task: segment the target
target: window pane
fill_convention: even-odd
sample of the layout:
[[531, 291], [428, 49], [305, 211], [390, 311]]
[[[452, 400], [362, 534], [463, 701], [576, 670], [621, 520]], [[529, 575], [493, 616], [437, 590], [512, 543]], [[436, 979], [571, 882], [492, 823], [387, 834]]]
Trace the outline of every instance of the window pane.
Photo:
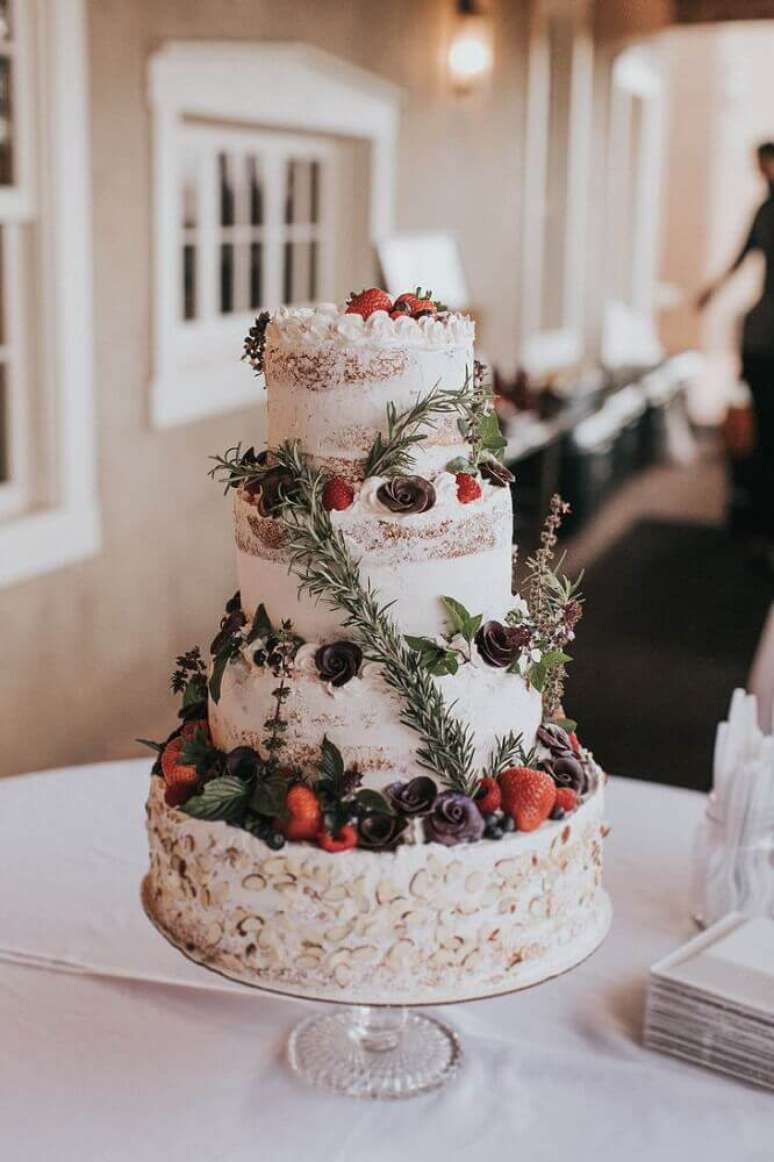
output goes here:
[[234, 308], [234, 246], [228, 242], [220, 245], [220, 307], [221, 313], [232, 313]]
[[286, 167], [285, 219], [285, 224], [291, 224], [296, 220], [295, 215], [295, 167], [292, 160], [287, 162]]
[[263, 225], [264, 217], [263, 188], [263, 176], [261, 172], [259, 159], [254, 156], [248, 156], [246, 160], [247, 164], [247, 175], [249, 195], [249, 218], [250, 224], [257, 226]]
[[309, 279], [309, 291], [308, 296], [311, 301], [317, 300], [319, 296], [318, 287], [318, 242], [314, 239], [310, 244]]
[[10, 185], [13, 180], [11, 85], [11, 61], [5, 56], [0, 56], [0, 185]]
[[184, 229], [193, 229], [197, 226], [198, 218], [198, 196], [197, 165], [198, 159], [196, 153], [189, 151], [184, 154], [182, 160], [181, 185], [181, 203], [180, 208], [182, 225]]
[[183, 256], [183, 318], [187, 320], [195, 318], [197, 313], [196, 298], [196, 248], [193, 244], [185, 243], [182, 250]]
[[6, 39], [10, 39], [12, 31], [11, 26], [10, 0], [0, 0], [0, 40]]
[[573, 27], [569, 20], [561, 16], [550, 20], [548, 27], [548, 40], [550, 73], [549, 86], [548, 150], [546, 168], [545, 211], [543, 227], [543, 244], [544, 250], [541, 325], [544, 330], [559, 329], [564, 323], [565, 261], [566, 229], [568, 205], [568, 166], [572, 75]]
[[250, 307], [255, 310], [262, 305], [263, 299], [263, 248], [261, 243], [253, 242], [250, 247]]
[[287, 241], [284, 245], [283, 291], [283, 303], [288, 304], [293, 303], [293, 262], [294, 244]]
[[311, 188], [310, 195], [310, 221], [316, 224], [319, 220], [319, 193], [320, 163], [316, 160], [311, 162], [310, 173]]
[[235, 204], [234, 187], [231, 160], [226, 154], [220, 153], [218, 157], [220, 205], [220, 222], [222, 226], [232, 226], [235, 221]]
[[9, 444], [10, 438], [8, 409], [9, 411], [9, 404], [6, 377], [6, 366], [0, 362], [0, 483], [6, 483], [10, 478], [10, 453]]

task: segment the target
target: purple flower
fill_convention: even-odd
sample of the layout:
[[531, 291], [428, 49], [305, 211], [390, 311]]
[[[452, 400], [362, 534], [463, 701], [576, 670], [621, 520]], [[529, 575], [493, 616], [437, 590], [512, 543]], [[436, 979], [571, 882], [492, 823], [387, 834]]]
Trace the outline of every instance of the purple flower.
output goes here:
[[364, 849], [377, 850], [392, 850], [400, 841], [403, 833], [408, 825], [407, 817], [384, 812], [370, 812], [361, 818], [358, 823], [359, 846]]
[[314, 660], [321, 678], [335, 687], [340, 687], [344, 685], [357, 675], [362, 661], [362, 651], [358, 645], [350, 641], [340, 641], [321, 646], [316, 652]]
[[419, 776], [405, 783], [398, 782], [391, 784], [384, 789], [384, 793], [396, 809], [404, 815], [409, 816], [425, 815], [430, 811], [436, 799], [438, 793], [437, 784], [428, 776]]
[[404, 514], [423, 513], [433, 508], [436, 501], [436, 495], [434, 487], [430, 482], [419, 476], [395, 476], [380, 486], [377, 491], [377, 498], [391, 512]]
[[522, 649], [529, 643], [530, 631], [526, 626], [508, 626], [495, 620], [491, 620], [484, 623], [475, 635], [475, 643], [483, 660], [491, 666], [505, 668], [513, 663]]
[[515, 478], [512, 472], [503, 464], [500, 461], [493, 458], [486, 458], [480, 462], [479, 467], [482, 477], [494, 485], [500, 487], [505, 487], [514, 482]]
[[483, 818], [473, 800], [464, 794], [452, 791], [448, 791], [440, 794], [435, 801], [431, 812], [424, 820], [425, 835], [428, 841], [450, 846], [468, 842], [474, 842], [482, 838], [485, 826]]

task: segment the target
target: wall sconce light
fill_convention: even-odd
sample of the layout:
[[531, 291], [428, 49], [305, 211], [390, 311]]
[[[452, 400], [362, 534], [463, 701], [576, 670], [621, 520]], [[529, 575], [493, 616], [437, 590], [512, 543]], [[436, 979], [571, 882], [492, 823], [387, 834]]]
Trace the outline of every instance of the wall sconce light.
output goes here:
[[447, 62], [453, 86], [458, 93], [467, 93], [479, 86], [491, 71], [493, 59], [491, 18], [480, 9], [475, 0], [457, 0], [455, 24], [448, 51]]

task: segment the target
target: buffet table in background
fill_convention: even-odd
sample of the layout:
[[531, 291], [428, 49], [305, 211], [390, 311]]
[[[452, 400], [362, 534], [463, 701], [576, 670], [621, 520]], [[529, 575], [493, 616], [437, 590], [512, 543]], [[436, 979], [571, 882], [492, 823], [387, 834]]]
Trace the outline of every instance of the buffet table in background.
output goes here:
[[774, 1149], [774, 1097], [644, 1049], [640, 1042], [648, 966], [693, 934], [688, 902], [691, 849], [703, 798], [692, 792], [614, 778], [609, 782], [605, 878], [616, 910], [611, 934], [599, 952], [572, 973], [521, 994], [445, 1008], [442, 1015], [459, 1029], [466, 1058], [460, 1075], [445, 1091], [403, 1103], [362, 1103], [306, 1089], [290, 1075], [283, 1053], [288, 1029], [311, 1005], [240, 988], [190, 963], [170, 948], [147, 922], [139, 904], [139, 886], [146, 862], [143, 806], [150, 762], [135, 760], [20, 777], [0, 782], [0, 1157], [17, 1162], [291, 1162], [380, 1162], [413, 1157], [427, 1162], [521, 1157], [533, 1162], [570, 1158], [580, 1162], [687, 1162], [770, 1162]]

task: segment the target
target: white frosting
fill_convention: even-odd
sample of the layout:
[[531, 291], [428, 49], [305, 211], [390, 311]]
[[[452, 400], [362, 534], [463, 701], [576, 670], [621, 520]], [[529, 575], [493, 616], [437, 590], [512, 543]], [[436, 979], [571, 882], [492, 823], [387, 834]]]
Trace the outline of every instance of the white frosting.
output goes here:
[[[367, 479], [350, 509], [331, 513], [332, 523], [341, 531], [354, 558], [359, 561], [362, 580], [370, 580], [383, 602], [394, 602], [390, 611], [403, 632], [432, 636], [443, 631], [446, 623], [440, 596], [453, 596], [472, 612], [500, 620], [513, 605], [511, 557], [512, 513], [510, 491], [483, 483], [481, 499], [463, 505], [456, 498], [456, 482], [450, 473], [433, 478], [438, 498], [435, 507], [423, 514], [394, 514], [385, 509], [376, 495], [382, 479]], [[261, 602], [275, 621], [290, 617], [302, 638], [326, 638], [341, 633], [344, 618], [322, 602], [318, 604], [305, 595], [298, 597], [296, 577], [288, 575], [287, 558], [280, 544], [268, 545], [259, 538], [267, 534], [279, 541], [281, 529], [277, 521], [260, 520], [255, 507], [237, 492], [234, 503], [237, 544], [237, 572], [243, 607], [250, 617]]]
[[[289, 696], [283, 707], [287, 725], [283, 758], [306, 769], [315, 768], [322, 738], [326, 735], [339, 747], [348, 764], [358, 764], [366, 785], [378, 788], [398, 778], [408, 778], [423, 773], [416, 760], [417, 734], [400, 722], [401, 704], [396, 694], [384, 683], [379, 665], [365, 662], [358, 675], [339, 688], [321, 680], [313, 659], [320, 643], [306, 643], [297, 654]], [[435, 678], [455, 716], [470, 726], [474, 742], [476, 766], [483, 767], [497, 735], [521, 731], [526, 750], [533, 745], [542, 714], [541, 696], [517, 675], [482, 663], [474, 646], [471, 662], [461, 664], [456, 674]], [[278, 682], [269, 669], [259, 669], [241, 660], [225, 667], [219, 703], [210, 702], [209, 722], [215, 744], [225, 752], [243, 744], [260, 748], [265, 722], [273, 709], [272, 694]]]
[[165, 934], [196, 960], [244, 982], [296, 995], [364, 1003], [423, 1003], [459, 1000], [521, 989], [574, 966], [599, 944], [609, 927], [610, 905], [601, 885], [602, 787], [565, 821], [545, 824], [534, 832], [448, 848], [438, 844], [402, 845], [392, 852], [351, 851], [332, 855], [310, 844], [289, 844], [277, 854], [243, 830], [192, 819], [164, 804], [161, 780], [154, 778], [148, 808], [151, 869], [143, 891], [146, 909]]
[[359, 314], [346, 312], [335, 304], [323, 303], [310, 308], [302, 307], [281, 307], [273, 317], [266, 330], [266, 344], [298, 349], [316, 349], [326, 343], [343, 349], [353, 346], [377, 345], [382, 346], [391, 344], [422, 348], [459, 347], [472, 345], [476, 326], [469, 317], [455, 313], [444, 314], [439, 318], [427, 315], [417, 320], [405, 315], [393, 320], [386, 311], [375, 311], [365, 321]]

